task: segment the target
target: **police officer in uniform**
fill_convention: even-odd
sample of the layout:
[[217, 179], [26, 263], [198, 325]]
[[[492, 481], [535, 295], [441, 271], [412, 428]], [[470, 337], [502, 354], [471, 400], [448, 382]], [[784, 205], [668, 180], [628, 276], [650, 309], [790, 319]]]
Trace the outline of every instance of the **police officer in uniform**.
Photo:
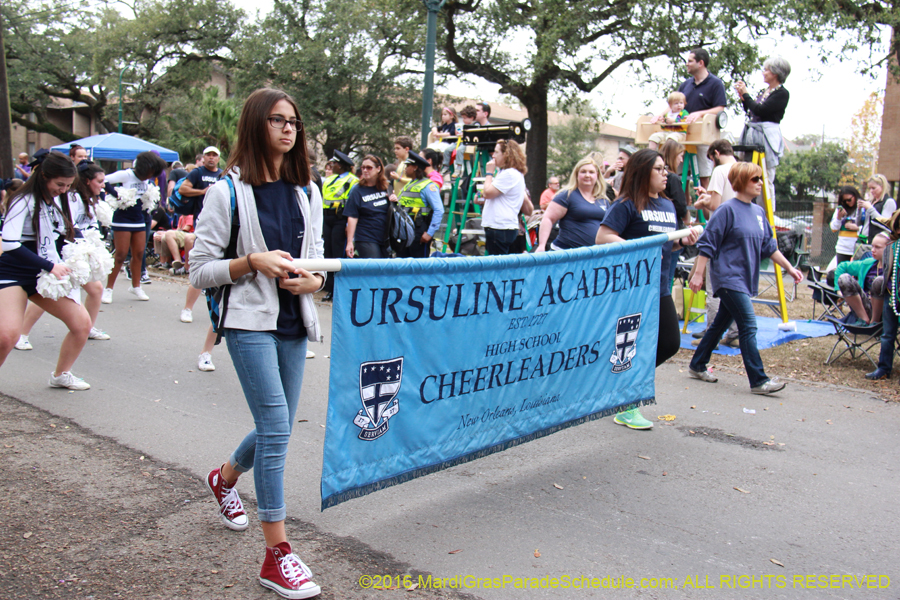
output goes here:
[[430, 255], [430, 243], [442, 220], [444, 209], [437, 184], [426, 175], [424, 170], [430, 163], [416, 152], [410, 151], [406, 163], [405, 177], [412, 179], [402, 189], [399, 195], [391, 195], [390, 200], [394, 202], [398, 202], [414, 221], [414, 241], [409, 247], [397, 252], [397, 257], [426, 258]]
[[[346, 245], [346, 231], [347, 219], [343, 215], [343, 208], [351, 189], [357, 184], [358, 179], [352, 172], [354, 165], [353, 161], [345, 154], [336, 150], [331, 161], [333, 174], [324, 180], [322, 188], [324, 216], [323, 228], [324, 254], [325, 258], [343, 258]], [[324, 301], [332, 301], [333, 295], [334, 279], [329, 277], [326, 281]]]

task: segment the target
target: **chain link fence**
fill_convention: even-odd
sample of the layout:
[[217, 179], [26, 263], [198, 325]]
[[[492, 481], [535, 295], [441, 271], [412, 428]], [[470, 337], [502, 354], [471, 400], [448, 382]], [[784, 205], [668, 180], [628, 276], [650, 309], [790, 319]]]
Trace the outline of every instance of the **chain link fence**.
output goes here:
[[824, 268], [835, 257], [835, 247], [838, 237], [837, 232], [833, 232], [830, 227], [830, 223], [834, 208], [833, 204], [822, 202], [787, 200], [783, 200], [779, 198], [776, 203], [776, 229], [784, 231], [789, 229], [803, 234], [805, 251], [809, 252], [809, 264]]

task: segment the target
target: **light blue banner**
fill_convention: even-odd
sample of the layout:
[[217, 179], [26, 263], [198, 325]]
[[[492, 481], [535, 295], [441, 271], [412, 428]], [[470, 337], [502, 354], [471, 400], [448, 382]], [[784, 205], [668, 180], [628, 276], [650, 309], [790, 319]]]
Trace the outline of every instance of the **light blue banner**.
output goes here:
[[620, 407], [655, 403], [654, 373], [658, 330], [661, 247], [665, 234], [630, 242], [552, 253], [488, 258], [344, 260], [335, 280], [329, 398], [322, 475], [322, 510], [382, 488], [490, 454], [617, 411]]

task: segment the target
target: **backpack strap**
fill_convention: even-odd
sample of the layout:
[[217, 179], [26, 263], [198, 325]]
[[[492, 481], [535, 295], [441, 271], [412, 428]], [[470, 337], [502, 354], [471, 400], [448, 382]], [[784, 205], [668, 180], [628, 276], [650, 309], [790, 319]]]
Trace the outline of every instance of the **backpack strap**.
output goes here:
[[[234, 183], [231, 176], [225, 176], [229, 190], [231, 213], [231, 229], [229, 243], [226, 248], [224, 258], [232, 259], [237, 257], [237, 253], [236, 248], [240, 224], [239, 216], [236, 205], [236, 195]], [[215, 346], [220, 343], [223, 333], [223, 326], [227, 312], [228, 301], [232, 284], [224, 286], [221, 304], [219, 323], [221, 325], [217, 328]]]

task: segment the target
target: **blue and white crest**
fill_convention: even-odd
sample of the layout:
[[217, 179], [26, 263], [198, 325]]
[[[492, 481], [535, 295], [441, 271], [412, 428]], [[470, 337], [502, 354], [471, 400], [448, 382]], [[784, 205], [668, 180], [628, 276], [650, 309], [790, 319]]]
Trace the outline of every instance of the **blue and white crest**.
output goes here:
[[632, 359], [636, 354], [637, 350], [636, 345], [636, 340], [640, 326], [642, 314], [638, 313], [619, 318], [616, 325], [615, 348], [610, 358], [613, 373], [620, 373], [632, 368]]
[[388, 431], [388, 420], [399, 412], [399, 403], [397, 396], [401, 386], [403, 357], [390, 360], [366, 362], [360, 365], [359, 392], [363, 407], [354, 418], [354, 424], [361, 428], [358, 438], [365, 441], [373, 441]]

